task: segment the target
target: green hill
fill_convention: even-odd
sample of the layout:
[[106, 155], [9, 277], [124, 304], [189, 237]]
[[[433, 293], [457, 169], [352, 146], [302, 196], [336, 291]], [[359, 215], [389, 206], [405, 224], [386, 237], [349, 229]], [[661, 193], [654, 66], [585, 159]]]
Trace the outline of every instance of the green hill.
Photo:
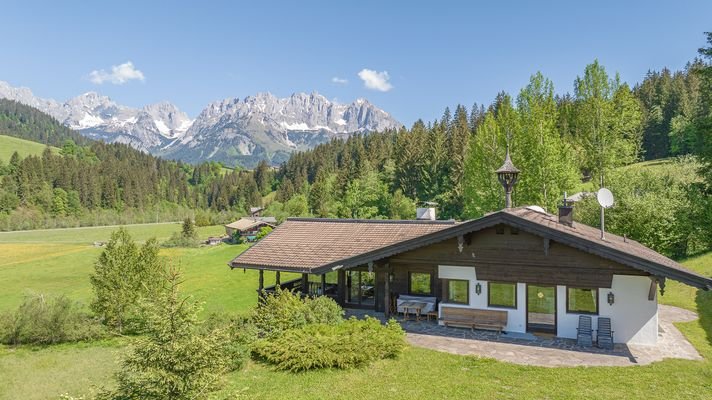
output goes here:
[[[14, 152], [17, 151], [23, 158], [29, 155], [40, 155], [44, 150], [46, 146], [43, 144], [31, 141], [8, 136], [0, 135], [0, 161], [7, 163]], [[59, 152], [59, 148], [51, 147], [52, 151], [56, 154]]]

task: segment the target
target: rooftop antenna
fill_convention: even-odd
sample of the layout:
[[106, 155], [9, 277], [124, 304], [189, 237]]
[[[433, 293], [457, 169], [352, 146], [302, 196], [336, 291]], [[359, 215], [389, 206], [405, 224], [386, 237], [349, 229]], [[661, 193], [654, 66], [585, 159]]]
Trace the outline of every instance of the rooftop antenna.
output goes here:
[[597, 200], [600, 206], [600, 220], [601, 240], [605, 239], [605, 209], [612, 207], [614, 203], [613, 193], [607, 188], [600, 188], [597, 193]]

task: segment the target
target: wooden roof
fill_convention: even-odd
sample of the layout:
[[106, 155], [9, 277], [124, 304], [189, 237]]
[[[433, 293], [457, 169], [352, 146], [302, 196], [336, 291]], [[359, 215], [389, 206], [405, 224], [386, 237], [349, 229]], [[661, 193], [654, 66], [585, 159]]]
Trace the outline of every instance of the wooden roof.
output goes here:
[[276, 221], [273, 217], [244, 217], [236, 221], [225, 225], [225, 227], [242, 231], [246, 230], [262, 225], [268, 225], [273, 226]]
[[232, 268], [250, 268], [302, 272], [314, 272], [318, 269], [328, 269], [339, 264], [340, 260], [349, 259], [365, 253], [430, 233], [439, 231], [455, 225], [454, 221], [383, 220], [315, 219], [299, 218], [289, 218], [263, 239], [230, 262]]
[[515, 226], [523, 230], [578, 249], [655, 275], [672, 279], [706, 290], [712, 289], [712, 280], [687, 269], [678, 263], [632, 240], [608, 233], [601, 239], [599, 229], [578, 223], [571, 227], [557, 222], [559, 217], [524, 207], [497, 211], [478, 219], [457, 223], [450, 221], [380, 221], [313, 219], [290, 219], [257, 244], [231, 261], [229, 265], [234, 268], [251, 268], [316, 273], [323, 273], [336, 268], [347, 268], [383, 259], [404, 252], [501, 224]]

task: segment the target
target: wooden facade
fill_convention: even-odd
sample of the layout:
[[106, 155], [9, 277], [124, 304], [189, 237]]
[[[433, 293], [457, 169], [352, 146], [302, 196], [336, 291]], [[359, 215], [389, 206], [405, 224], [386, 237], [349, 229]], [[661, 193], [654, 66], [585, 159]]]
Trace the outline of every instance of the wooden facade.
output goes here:
[[[535, 235], [502, 225], [472, 233], [460, 239], [450, 239], [396, 255], [373, 263], [370, 268], [366, 264], [348, 269], [348, 271], [373, 271], [375, 278], [375, 311], [386, 312], [386, 293], [390, 291], [391, 299], [403, 294], [412, 294], [409, 286], [411, 273], [426, 273], [431, 275], [431, 288], [429, 296], [441, 299], [443, 294], [443, 285], [438, 276], [438, 266], [476, 267], [477, 279], [485, 281], [510, 282], [522, 282], [539, 285], [563, 285], [582, 288], [611, 288], [613, 275], [649, 276], [648, 273]], [[346, 300], [347, 283], [347, 269], [339, 269], [337, 302], [345, 306], [351, 306]]]

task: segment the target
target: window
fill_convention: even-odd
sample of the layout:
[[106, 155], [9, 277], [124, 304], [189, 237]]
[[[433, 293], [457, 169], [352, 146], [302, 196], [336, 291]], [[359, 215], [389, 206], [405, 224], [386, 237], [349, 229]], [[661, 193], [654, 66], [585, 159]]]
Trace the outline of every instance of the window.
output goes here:
[[409, 294], [414, 295], [432, 295], [432, 273], [412, 272], [409, 275]]
[[510, 234], [513, 235], [518, 235], [519, 233], [519, 228], [515, 227], [510, 227]]
[[469, 280], [447, 279], [443, 279], [443, 297], [447, 303], [458, 304], [469, 304]]
[[584, 288], [577, 288], [567, 287], [567, 313], [593, 314], [598, 314], [598, 289]]
[[488, 282], [488, 306], [494, 307], [517, 308], [517, 290], [516, 283], [496, 282]]

